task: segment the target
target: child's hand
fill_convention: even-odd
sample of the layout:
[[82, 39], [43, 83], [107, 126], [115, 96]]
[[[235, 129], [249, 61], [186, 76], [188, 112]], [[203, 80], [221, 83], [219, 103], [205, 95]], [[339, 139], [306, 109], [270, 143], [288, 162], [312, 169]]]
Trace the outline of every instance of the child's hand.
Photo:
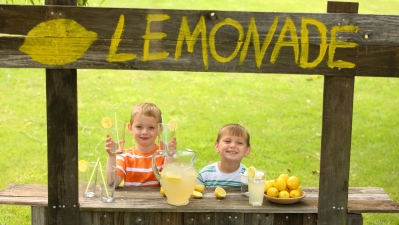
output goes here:
[[117, 142], [114, 141], [108, 133], [106, 136], [106, 138], [105, 149], [109, 155], [113, 155], [112, 151], [113, 152], [114, 152], [118, 149], [118, 145]]
[[173, 137], [171, 141], [169, 143], [169, 149], [172, 150], [176, 150], [177, 146], [177, 142], [176, 137]]

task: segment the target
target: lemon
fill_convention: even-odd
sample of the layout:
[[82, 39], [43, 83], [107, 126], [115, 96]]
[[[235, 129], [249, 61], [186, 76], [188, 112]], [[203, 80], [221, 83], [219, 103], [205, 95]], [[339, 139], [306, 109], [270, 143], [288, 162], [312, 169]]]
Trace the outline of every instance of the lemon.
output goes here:
[[256, 173], [256, 170], [254, 166], [250, 166], [247, 171], [248, 171], [248, 177], [250, 178], [254, 178]]
[[177, 122], [174, 120], [172, 120], [167, 123], [167, 127], [169, 131], [176, 131], [178, 126], [177, 127]]
[[280, 178], [276, 179], [275, 178], [274, 186], [278, 191], [282, 191], [286, 189], [286, 184], [285, 180], [284, 180]]
[[42, 64], [55, 66], [56, 65], [65, 65], [74, 62], [84, 56], [85, 52], [89, 49], [93, 42], [98, 39], [98, 33], [86, 30], [83, 26], [74, 20], [59, 18], [57, 19], [48, 20], [37, 25], [28, 32], [23, 44], [19, 49], [20, 51], [25, 53], [31, 57], [35, 61]]
[[84, 160], [80, 160], [78, 163], [78, 169], [80, 172], [84, 172], [86, 171], [88, 167], [88, 163]]
[[279, 191], [274, 187], [270, 187], [272, 188], [269, 188], [266, 194], [269, 196], [273, 197], [277, 197], [279, 195]]
[[195, 191], [203, 193], [201, 192], [204, 192], [205, 188], [205, 186], [200, 184], [197, 184], [195, 188]]
[[289, 195], [288, 191], [284, 190], [280, 192], [279, 193], [278, 197], [281, 198], [290, 198], [290, 193]]
[[273, 187], [273, 182], [270, 180], [268, 180], [265, 182], [264, 193], [267, 193], [267, 190], [272, 187]]
[[215, 196], [218, 198], [225, 198], [226, 196], [226, 192], [223, 188], [219, 187], [217, 187], [214, 192]]
[[297, 189], [299, 187], [300, 183], [300, 182], [299, 178], [295, 176], [292, 176], [288, 178], [287, 183], [287, 187], [290, 189]]
[[289, 194], [289, 197], [292, 198], [297, 198], [301, 196], [301, 192], [300, 191], [296, 189], [297, 190], [291, 190]]
[[288, 180], [289, 176], [288, 174], [281, 174], [278, 178], [284, 179], [286, 182]]
[[193, 191], [192, 196], [195, 198], [202, 198], [202, 196], [203, 196], [201, 192], [197, 191]]
[[301, 194], [302, 190], [301, 186], [300, 185], [296, 190], [298, 190]]
[[163, 187], [160, 188], [160, 192], [165, 198], [166, 196], [166, 195], [164, 191]]
[[108, 117], [104, 117], [101, 121], [101, 124], [103, 128], [108, 129], [112, 127], [113, 126], [113, 122], [112, 119]]

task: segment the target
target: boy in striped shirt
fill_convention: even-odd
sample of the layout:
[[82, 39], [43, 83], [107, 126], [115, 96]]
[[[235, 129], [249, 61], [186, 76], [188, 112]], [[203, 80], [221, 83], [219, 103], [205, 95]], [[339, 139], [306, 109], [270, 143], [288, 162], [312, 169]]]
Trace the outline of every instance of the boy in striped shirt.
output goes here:
[[250, 146], [250, 136], [248, 131], [243, 126], [236, 124], [229, 124], [222, 127], [217, 134], [217, 139], [214, 144], [214, 149], [220, 156], [220, 161], [206, 166], [199, 171], [197, 180], [197, 184], [202, 184], [208, 187], [214, 187], [218, 186], [223, 187], [241, 187], [241, 180], [240, 173], [245, 173], [245, 167], [241, 162], [242, 158], [249, 155], [251, 149]]
[[[152, 169], [152, 156], [159, 148], [155, 141], [159, 133], [158, 130], [158, 124], [162, 122], [161, 111], [154, 103], [142, 103], [134, 106], [134, 107], [131, 113], [130, 123], [128, 125], [128, 130], [134, 137], [136, 145], [130, 148], [124, 150], [123, 154], [117, 155], [113, 154], [109, 151], [113, 148], [117, 148], [116, 142], [112, 140], [108, 134], [107, 136], [105, 148], [108, 154], [107, 167], [117, 166], [117, 172], [119, 176], [117, 176], [115, 186], [118, 187], [123, 179], [124, 183], [124, 186], [160, 186], [159, 182], [155, 176]], [[162, 170], [164, 162], [164, 157], [156, 157], [156, 165], [158, 170]], [[171, 145], [176, 147], [176, 139], [173, 139]]]

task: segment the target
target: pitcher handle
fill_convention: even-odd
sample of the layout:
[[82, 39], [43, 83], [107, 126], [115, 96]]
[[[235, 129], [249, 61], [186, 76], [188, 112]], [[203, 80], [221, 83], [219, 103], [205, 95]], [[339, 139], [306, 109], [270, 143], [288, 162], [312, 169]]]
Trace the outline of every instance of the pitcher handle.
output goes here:
[[157, 150], [152, 156], [152, 169], [153, 171], [155, 176], [160, 183], [161, 181], [161, 176], [156, 164], [156, 158], [158, 155], [162, 155], [160, 156], [165, 157], [165, 151], [163, 150]]

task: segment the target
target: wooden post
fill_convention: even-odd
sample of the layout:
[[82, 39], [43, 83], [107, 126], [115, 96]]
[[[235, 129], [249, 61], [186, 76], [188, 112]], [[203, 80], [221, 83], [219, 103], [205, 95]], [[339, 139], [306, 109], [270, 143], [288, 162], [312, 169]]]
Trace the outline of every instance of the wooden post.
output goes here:
[[[47, 224], [62, 225], [79, 225], [79, 210], [78, 171], [77, 167], [78, 153], [78, 142], [77, 93], [77, 69], [46, 69], [46, 87], [47, 109], [48, 169], [48, 205]], [[46, 0], [46, 5], [77, 5], [76, 0]]]
[[[353, 104], [354, 86], [355, 76], [345, 76], [339, 77], [325, 76], [324, 81], [323, 110], [320, 172], [319, 187], [318, 218], [318, 224], [323, 225], [342, 225], [347, 224], [348, 189], [349, 179], [350, 157], [352, 124]], [[358, 13], [358, 3], [342, 2], [328, 2], [327, 13]]]

